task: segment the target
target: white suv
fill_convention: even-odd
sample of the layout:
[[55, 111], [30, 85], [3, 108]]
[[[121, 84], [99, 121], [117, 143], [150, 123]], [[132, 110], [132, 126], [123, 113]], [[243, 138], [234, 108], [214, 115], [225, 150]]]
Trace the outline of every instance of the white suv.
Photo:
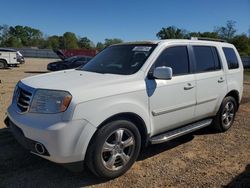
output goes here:
[[80, 162], [84, 161], [87, 167], [95, 174], [100, 177], [113, 178], [119, 176], [127, 171], [136, 160], [141, 149], [147, 145], [161, 143], [210, 125], [222, 132], [228, 130], [232, 125], [242, 97], [243, 85], [243, 69], [240, 57], [234, 46], [226, 42], [208, 41], [194, 39], [190, 40], [168, 40], [128, 43], [119, 44], [106, 48], [84, 66], [75, 69], [40, 75], [24, 79], [19, 82], [15, 89], [12, 103], [8, 109], [8, 117], [5, 122], [20, 143], [33, 153], [56, 163], [71, 164], [77, 164], [83, 166]]
[[11, 49], [1, 48], [0, 49], [0, 69], [3, 69], [8, 67], [9, 66], [16, 66], [21, 63], [18, 62], [18, 56], [17, 58], [18, 54], [17, 51]]

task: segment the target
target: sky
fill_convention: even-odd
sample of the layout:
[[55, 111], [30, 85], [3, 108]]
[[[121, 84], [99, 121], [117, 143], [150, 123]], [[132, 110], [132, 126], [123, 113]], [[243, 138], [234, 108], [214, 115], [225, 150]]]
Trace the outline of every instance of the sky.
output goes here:
[[1, 2], [0, 21], [0, 25], [5, 24], [12, 26], [17, 25], [24, 25], [40, 29], [46, 36], [57, 35], [61, 35], [65, 32], [70, 31], [76, 33], [77, 36], [86, 36], [96, 43], [99, 41], [103, 42], [105, 38], [120, 38], [126, 41], [132, 41], [156, 39], [156, 33], [163, 27], [174, 26], [185, 29], [189, 31], [213, 31], [215, 26], [221, 26], [226, 24], [227, 20], [232, 20], [236, 21], [237, 33], [247, 33], [250, 26], [250, 0], [122, 0], [65, 0], [10, 0], [6, 0]]

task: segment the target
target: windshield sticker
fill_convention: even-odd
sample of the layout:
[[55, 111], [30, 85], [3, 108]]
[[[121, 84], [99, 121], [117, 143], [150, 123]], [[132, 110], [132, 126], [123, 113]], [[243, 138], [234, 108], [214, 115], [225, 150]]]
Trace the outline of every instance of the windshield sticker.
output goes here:
[[146, 52], [151, 51], [149, 50], [153, 47], [147, 46], [137, 46], [135, 47], [134, 47], [132, 51], [137, 51]]

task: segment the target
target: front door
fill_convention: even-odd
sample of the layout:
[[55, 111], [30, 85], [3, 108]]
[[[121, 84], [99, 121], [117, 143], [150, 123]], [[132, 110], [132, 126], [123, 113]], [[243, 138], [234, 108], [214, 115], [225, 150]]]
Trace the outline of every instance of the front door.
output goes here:
[[167, 80], [151, 79], [146, 80], [148, 90], [150, 109], [149, 107], [152, 123], [152, 136], [168, 130], [173, 129], [185, 124], [192, 122], [194, 115], [196, 100], [195, 93], [196, 95], [196, 85], [195, 78], [194, 74], [191, 74], [190, 67], [188, 51], [187, 45], [175, 46], [168, 47], [162, 51], [150, 71], [156, 67], [163, 67], [161, 66], [171, 67], [173, 71], [173, 76], [171, 80]]
[[194, 45], [193, 50], [196, 64], [195, 77], [196, 75], [197, 99], [197, 104], [195, 112], [195, 117], [198, 119], [202, 119], [211, 116], [215, 115], [224, 97], [227, 92], [227, 86], [225, 76], [221, 62], [220, 57], [219, 59], [217, 48], [212, 46], [205, 46]]

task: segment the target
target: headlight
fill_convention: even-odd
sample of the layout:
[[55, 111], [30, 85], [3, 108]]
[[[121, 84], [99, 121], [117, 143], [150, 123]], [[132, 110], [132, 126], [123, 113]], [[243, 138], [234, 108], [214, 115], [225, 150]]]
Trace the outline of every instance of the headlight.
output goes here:
[[37, 113], [55, 113], [64, 112], [68, 107], [71, 101], [72, 97], [70, 93], [66, 91], [58, 91], [50, 90], [40, 89], [36, 91], [31, 104], [30, 111], [30, 112]]

